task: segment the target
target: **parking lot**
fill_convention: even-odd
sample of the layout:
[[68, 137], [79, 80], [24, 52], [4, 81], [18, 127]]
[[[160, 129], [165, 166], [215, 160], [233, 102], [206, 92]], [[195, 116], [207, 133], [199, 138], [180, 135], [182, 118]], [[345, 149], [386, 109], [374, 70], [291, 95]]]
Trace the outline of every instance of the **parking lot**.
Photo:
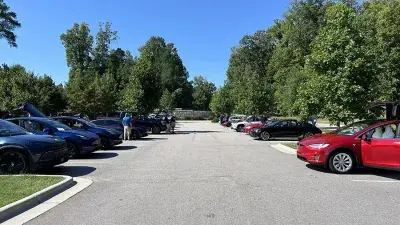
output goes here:
[[350, 175], [335, 175], [321, 168], [310, 166], [296, 158], [296, 155], [288, 154], [272, 149], [270, 145], [281, 142], [278, 140], [266, 142], [254, 140], [245, 135], [209, 122], [178, 122], [177, 134], [151, 135], [141, 140], [128, 142], [111, 150], [96, 152], [85, 158], [72, 160], [45, 173], [91, 178], [95, 183], [65, 202], [28, 223], [31, 224], [324, 224], [398, 224], [398, 213], [400, 209], [400, 173], [373, 169], [359, 169]]

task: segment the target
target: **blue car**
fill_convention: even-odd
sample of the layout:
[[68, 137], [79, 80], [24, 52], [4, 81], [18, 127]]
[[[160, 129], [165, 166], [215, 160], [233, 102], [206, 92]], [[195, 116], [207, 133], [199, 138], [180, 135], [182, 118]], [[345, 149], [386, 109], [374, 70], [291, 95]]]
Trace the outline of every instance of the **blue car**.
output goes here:
[[50, 167], [67, 162], [69, 159], [69, 154], [66, 142], [62, 139], [54, 136], [46, 135], [37, 135], [31, 134], [24, 130], [20, 127], [10, 122], [4, 120], [0, 120], [0, 174], [17, 174], [33, 172], [40, 168], [45, 168]]
[[59, 116], [57, 117], [53, 117], [53, 119], [66, 125], [71, 128], [75, 130], [87, 131], [98, 135], [101, 139], [102, 148], [107, 149], [113, 146], [118, 145], [122, 143], [122, 132], [113, 129], [109, 129], [100, 127], [93, 123], [81, 118], [70, 116]]
[[[111, 119], [107, 118], [103, 119], [99, 118], [101, 119], [94, 120], [90, 122], [93, 123], [100, 127], [117, 130], [117, 131], [121, 132], [122, 135], [123, 131], [123, 127], [122, 122], [118, 119]], [[132, 128], [131, 135], [131, 139], [135, 140], [144, 137], [148, 136], [147, 129], [141, 127], [137, 127], [133, 126]]]
[[70, 154], [70, 158], [75, 158], [101, 149], [101, 141], [99, 137], [95, 134], [88, 132], [73, 130], [67, 126], [54, 120], [48, 118], [34, 117], [20, 117], [16, 118], [8, 119], [8, 121], [12, 122], [17, 125], [34, 134], [43, 135], [53, 135], [61, 138], [65, 140]]

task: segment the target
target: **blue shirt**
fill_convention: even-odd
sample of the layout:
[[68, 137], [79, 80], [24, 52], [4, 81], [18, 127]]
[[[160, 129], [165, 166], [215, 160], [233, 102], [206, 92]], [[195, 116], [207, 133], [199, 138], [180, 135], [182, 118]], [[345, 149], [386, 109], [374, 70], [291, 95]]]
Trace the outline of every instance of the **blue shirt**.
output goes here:
[[123, 126], [131, 126], [132, 118], [130, 117], [124, 117], [122, 121]]

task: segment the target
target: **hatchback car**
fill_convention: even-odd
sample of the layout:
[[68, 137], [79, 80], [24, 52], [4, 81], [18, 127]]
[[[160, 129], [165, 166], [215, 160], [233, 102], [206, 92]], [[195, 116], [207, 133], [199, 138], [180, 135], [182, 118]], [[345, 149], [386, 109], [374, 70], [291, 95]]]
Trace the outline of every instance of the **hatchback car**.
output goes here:
[[[90, 122], [93, 123], [100, 127], [117, 130], [123, 133], [123, 127], [122, 122], [118, 119], [97, 119]], [[140, 127], [132, 127], [132, 131], [131, 133], [132, 137], [131, 138], [135, 140], [140, 138], [148, 136], [147, 129]]]
[[107, 149], [116, 145], [118, 145], [122, 143], [122, 132], [112, 129], [102, 128], [91, 122], [81, 118], [70, 116], [59, 116], [57, 117], [52, 117], [52, 119], [62, 123], [75, 130], [86, 131], [93, 133], [99, 136], [101, 140], [101, 144], [104, 149]]
[[255, 129], [251, 130], [250, 135], [252, 137], [266, 141], [272, 138], [284, 137], [285, 138], [296, 138], [296, 140], [307, 137], [322, 133], [320, 129], [308, 123], [304, 123], [293, 120], [278, 120], [276, 121], [272, 121], [260, 128]]
[[27, 131], [39, 135], [51, 135], [59, 137], [65, 140], [70, 154], [70, 158], [78, 157], [78, 156], [90, 153], [101, 149], [101, 142], [99, 137], [95, 134], [88, 132], [73, 130], [67, 126], [54, 120], [48, 118], [34, 117], [21, 117], [9, 119], [7, 120], [23, 128]]
[[325, 166], [335, 173], [349, 173], [357, 166], [364, 166], [400, 170], [400, 130], [399, 128], [400, 120], [388, 121], [381, 121], [373, 120], [371, 121], [362, 121], [354, 123], [327, 134], [318, 135], [304, 139], [298, 143], [297, 152], [297, 157], [302, 160], [312, 164]]
[[69, 158], [69, 152], [65, 141], [60, 138], [48, 135], [36, 135], [28, 133], [27, 131], [12, 123], [4, 120], [0, 120], [0, 174], [18, 174], [30, 172], [33, 172], [40, 168], [50, 167], [67, 162]]

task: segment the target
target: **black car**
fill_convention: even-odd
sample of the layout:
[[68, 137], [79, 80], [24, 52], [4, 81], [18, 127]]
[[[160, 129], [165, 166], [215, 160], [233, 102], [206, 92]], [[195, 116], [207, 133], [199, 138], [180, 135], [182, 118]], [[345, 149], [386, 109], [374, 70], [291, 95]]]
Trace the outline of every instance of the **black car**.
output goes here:
[[258, 129], [253, 129], [250, 133], [251, 137], [257, 138], [265, 141], [272, 138], [281, 137], [289, 137], [296, 138], [301, 137], [303, 138], [311, 136], [322, 133], [320, 129], [308, 123], [299, 122], [295, 120], [278, 120], [267, 124], [263, 127]]
[[69, 153], [66, 142], [59, 137], [47, 135], [35, 135], [30, 133], [18, 126], [10, 122], [4, 120], [0, 120], [0, 174], [18, 174], [32, 172], [40, 168], [51, 167], [65, 162], [69, 160]]

